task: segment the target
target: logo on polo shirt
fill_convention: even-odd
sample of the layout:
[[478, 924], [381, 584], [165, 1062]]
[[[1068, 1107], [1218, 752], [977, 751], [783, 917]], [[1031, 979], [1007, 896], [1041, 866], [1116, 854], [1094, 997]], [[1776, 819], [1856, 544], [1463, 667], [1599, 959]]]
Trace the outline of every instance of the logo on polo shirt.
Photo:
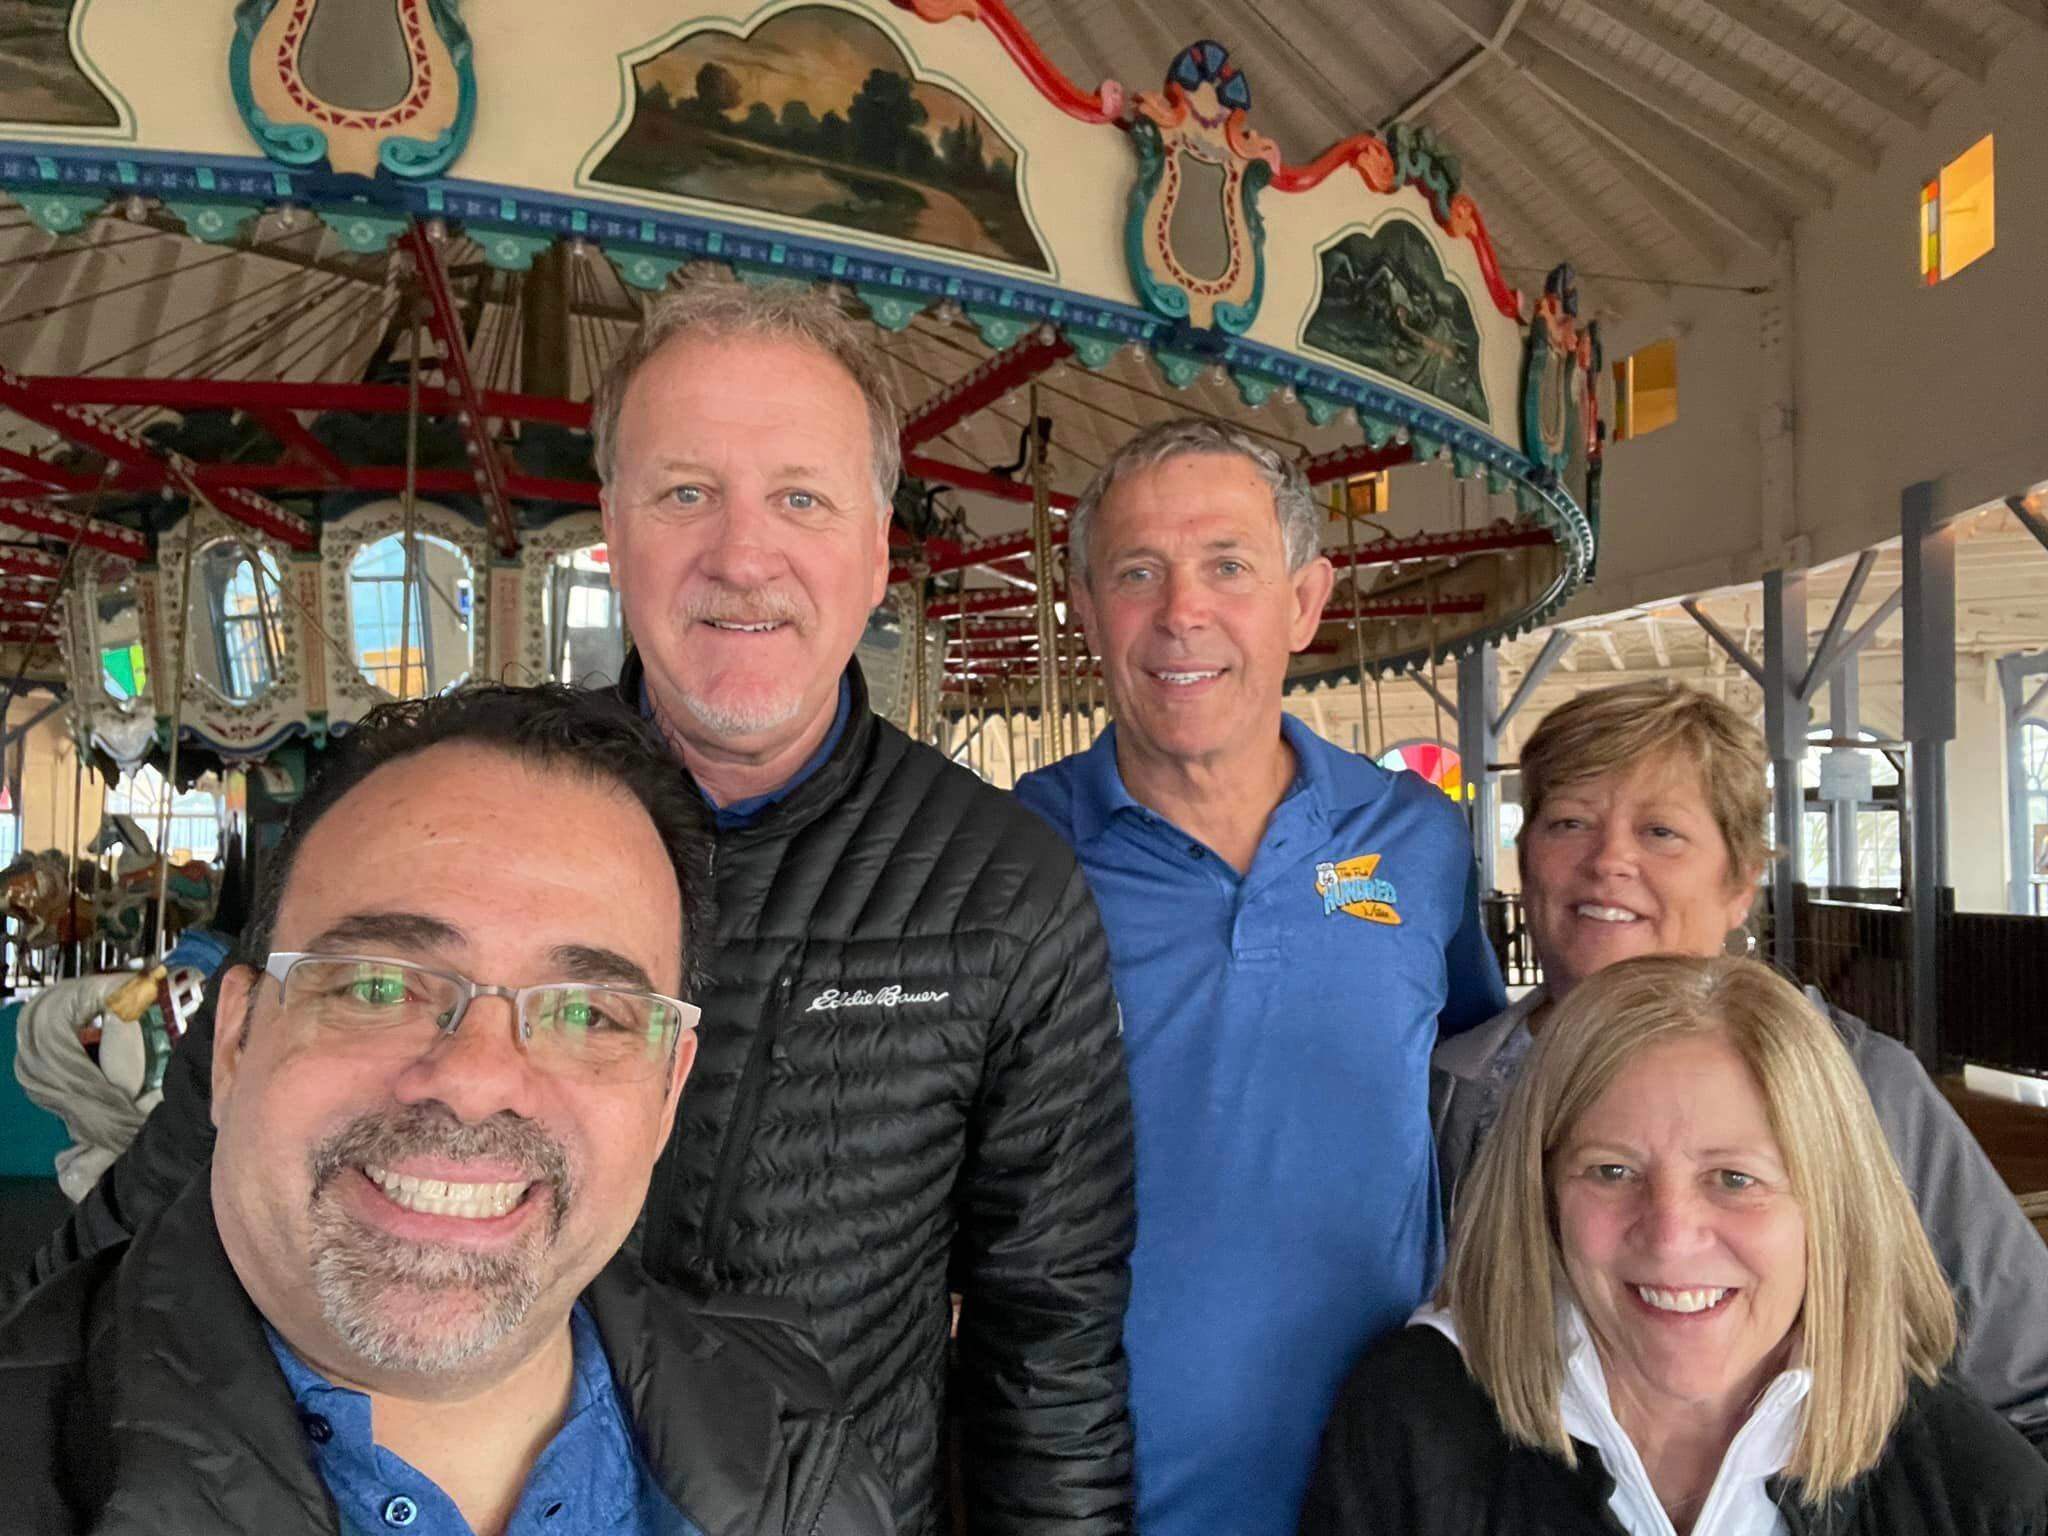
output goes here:
[[1399, 926], [1402, 920], [1396, 910], [1397, 894], [1394, 885], [1376, 874], [1382, 855], [1369, 854], [1338, 862], [1322, 862], [1316, 866], [1315, 889], [1322, 899], [1325, 917], [1342, 912], [1368, 922]]
[[950, 991], [910, 991], [899, 985], [890, 985], [873, 990], [825, 988], [813, 999], [806, 1011], [810, 1013], [829, 1012], [850, 1007], [877, 1007], [892, 1009], [907, 1005], [937, 1003], [950, 997]]

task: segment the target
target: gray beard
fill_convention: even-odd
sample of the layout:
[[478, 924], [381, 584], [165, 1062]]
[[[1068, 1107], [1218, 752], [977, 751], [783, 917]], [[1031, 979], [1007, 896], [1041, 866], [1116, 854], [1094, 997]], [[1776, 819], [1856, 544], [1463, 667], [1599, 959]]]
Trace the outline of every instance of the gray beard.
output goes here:
[[[468, 1366], [502, 1344], [523, 1326], [542, 1289], [541, 1260], [558, 1240], [575, 1192], [564, 1152], [538, 1125], [506, 1112], [466, 1125], [439, 1104], [424, 1104], [360, 1118], [315, 1149], [312, 1159], [313, 1278], [315, 1294], [328, 1327], [362, 1363], [377, 1370], [418, 1375], [447, 1373]], [[491, 1253], [418, 1243], [360, 1223], [323, 1195], [334, 1178], [367, 1162], [385, 1166], [418, 1152], [512, 1158], [549, 1185], [550, 1212], [515, 1250]]]
[[790, 723], [800, 714], [803, 702], [800, 691], [791, 693], [786, 699], [758, 701], [750, 704], [721, 705], [702, 698], [680, 687], [678, 692], [685, 710], [693, 720], [717, 737], [729, 737], [751, 735], [773, 730]]

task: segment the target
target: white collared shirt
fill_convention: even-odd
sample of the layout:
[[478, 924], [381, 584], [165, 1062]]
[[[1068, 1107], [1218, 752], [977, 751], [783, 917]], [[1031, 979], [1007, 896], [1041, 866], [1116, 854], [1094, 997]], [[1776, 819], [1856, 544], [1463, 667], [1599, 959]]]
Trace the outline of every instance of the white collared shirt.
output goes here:
[[[1803, 1368], [1783, 1371], [1767, 1387], [1731, 1443], [1691, 1532], [1691, 1536], [1789, 1536], [1790, 1529], [1765, 1484], [1789, 1462], [1801, 1425], [1801, 1408], [1811, 1387], [1811, 1372]], [[1558, 1329], [1567, 1364], [1560, 1408], [1568, 1435], [1597, 1450], [1616, 1484], [1608, 1505], [1629, 1536], [1676, 1536], [1674, 1525], [1658, 1499], [1638, 1452], [1613, 1413], [1603, 1369], [1582, 1314], [1575, 1304], [1560, 1305]], [[1457, 1344], [1456, 1324], [1448, 1311], [1425, 1306], [1410, 1321], [1433, 1327]]]

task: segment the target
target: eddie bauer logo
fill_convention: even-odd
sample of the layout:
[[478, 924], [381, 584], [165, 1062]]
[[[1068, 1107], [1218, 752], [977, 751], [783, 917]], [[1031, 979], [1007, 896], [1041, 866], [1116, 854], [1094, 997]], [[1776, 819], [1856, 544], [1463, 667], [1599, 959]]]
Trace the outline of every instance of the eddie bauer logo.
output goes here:
[[810, 1013], [832, 1011], [848, 1007], [880, 1007], [892, 1009], [904, 1005], [942, 1002], [950, 996], [950, 991], [931, 991], [909, 992], [899, 985], [892, 985], [874, 991], [858, 990], [843, 991], [836, 988], [823, 989], [810, 1003], [806, 1011]]
[[1370, 854], [1340, 862], [1321, 862], [1316, 867], [1315, 888], [1323, 900], [1325, 917], [1340, 911], [1369, 922], [1398, 926], [1402, 921], [1395, 907], [1397, 891], [1389, 881], [1375, 877], [1382, 855]]

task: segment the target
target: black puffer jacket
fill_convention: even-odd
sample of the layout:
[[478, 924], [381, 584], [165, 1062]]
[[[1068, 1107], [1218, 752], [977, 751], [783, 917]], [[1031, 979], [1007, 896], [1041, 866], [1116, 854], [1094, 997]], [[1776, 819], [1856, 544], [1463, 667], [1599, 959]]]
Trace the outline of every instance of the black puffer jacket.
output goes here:
[[[716, 932], [697, 950], [708, 977], [699, 1052], [668, 1151], [654, 1173], [642, 1234], [647, 1268], [707, 1291], [783, 1296], [802, 1303], [859, 1430], [893, 1480], [902, 1536], [935, 1532], [949, 1286], [963, 1293], [959, 1383], [968, 1520], [974, 1536], [1105, 1536], [1129, 1530], [1131, 1440], [1120, 1335], [1134, 1225], [1128, 1092], [1104, 938], [1072, 855], [1028, 810], [873, 715], [856, 666], [852, 720], [828, 760], [786, 799], [746, 826], [718, 834], [714, 864]], [[39, 1274], [118, 1238], [167, 1201], [211, 1149], [206, 1093], [211, 1018], [174, 1055], [163, 1105], [38, 1262]], [[638, 699], [637, 659], [620, 691]]]
[[[90, 1530], [97, 1536], [340, 1536], [341, 1520], [309, 1456], [296, 1404], [220, 1242], [205, 1172], [135, 1239], [103, 1250], [40, 1287], [0, 1323], [0, 1524], [12, 1536], [50, 1536]], [[887, 1486], [855, 1435], [809, 1339], [777, 1302], [701, 1303], [648, 1282], [629, 1259], [619, 1259], [593, 1282], [582, 1298], [596, 1323], [642, 1451], [667, 1496], [708, 1536], [887, 1536], [892, 1529]]]

